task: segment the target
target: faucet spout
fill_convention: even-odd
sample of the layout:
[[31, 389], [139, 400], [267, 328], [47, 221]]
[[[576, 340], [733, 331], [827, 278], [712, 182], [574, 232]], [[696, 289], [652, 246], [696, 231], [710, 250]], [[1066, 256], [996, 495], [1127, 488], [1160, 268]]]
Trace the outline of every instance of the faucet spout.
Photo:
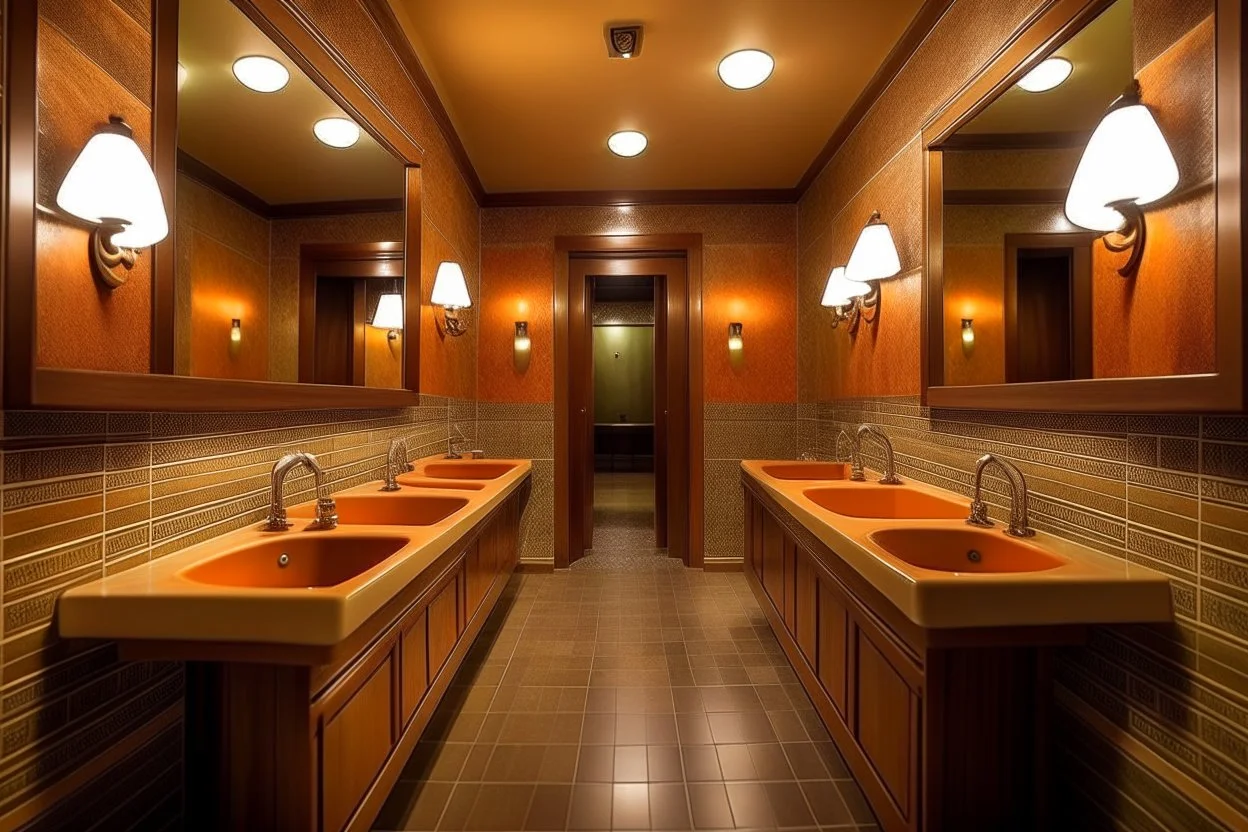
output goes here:
[[991, 467], [998, 468], [1006, 478], [1010, 493], [1010, 518], [1007, 534], [1016, 537], [1031, 537], [1036, 533], [1029, 527], [1028, 506], [1028, 490], [1024, 475], [1013, 463], [992, 454], [986, 454], [977, 460], [974, 482], [974, 494], [967, 523], [975, 526], [990, 527], [994, 524], [988, 515], [987, 505], [982, 498], [982, 480], [984, 472]]
[[851, 456], [854, 472], [857, 476], [851, 475], [851, 479], [862, 481], [866, 479], [862, 471], [861, 443], [864, 438], [874, 438], [883, 446], [885, 454], [885, 467], [884, 476], [877, 482], [888, 485], [899, 485], [903, 483], [896, 473], [894, 454], [891, 442], [882, 430], [875, 426], [863, 423], [858, 427], [851, 446]]
[[324, 481], [324, 473], [314, 455], [304, 452], [295, 452], [281, 457], [274, 465], [271, 476], [270, 511], [264, 529], [270, 531], [283, 531], [291, 526], [284, 504], [284, 483], [289, 474], [298, 467], [305, 467], [314, 475], [317, 498], [315, 529], [331, 529], [337, 526], [338, 521], [335, 502], [331, 497], [323, 495]]
[[397, 476], [403, 472], [413, 470], [413, 466], [408, 462], [409, 448], [406, 438], [402, 437], [392, 439], [388, 448], [384, 484], [381, 490], [388, 492], [398, 491], [401, 487], [397, 481]]

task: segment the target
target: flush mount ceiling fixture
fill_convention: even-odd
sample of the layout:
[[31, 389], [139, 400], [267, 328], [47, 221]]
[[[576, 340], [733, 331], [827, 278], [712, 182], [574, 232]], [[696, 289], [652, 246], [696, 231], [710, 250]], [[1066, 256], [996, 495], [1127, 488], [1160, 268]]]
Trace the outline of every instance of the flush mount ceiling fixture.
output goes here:
[[648, 145], [648, 140], [643, 132], [629, 130], [614, 133], [608, 138], [607, 143], [610, 150], [615, 154], [622, 157], [634, 157], [642, 153]]
[[643, 32], [642, 24], [608, 24], [605, 29], [605, 36], [607, 44], [608, 57], [618, 59], [630, 59], [638, 56], [641, 48]]
[[328, 146], [336, 148], [347, 148], [353, 146], [360, 139], [360, 128], [350, 119], [335, 117], [322, 119], [316, 122], [313, 127], [314, 134], [319, 141]]
[[1041, 62], [1019, 80], [1017, 86], [1027, 92], [1036, 93], [1052, 90], [1062, 84], [1071, 74], [1073, 70], [1073, 65], [1068, 59], [1057, 57], [1052, 57]]
[[759, 86], [769, 78], [773, 71], [775, 63], [771, 55], [761, 50], [753, 49], [746, 49], [731, 53], [721, 60], [718, 66], [718, 74], [722, 82], [733, 89], [744, 90]]
[[283, 89], [289, 81], [290, 75], [285, 66], [275, 59], [265, 56], [253, 55], [240, 58], [233, 63], [232, 70], [237, 80], [252, 91], [263, 93], [272, 93]]

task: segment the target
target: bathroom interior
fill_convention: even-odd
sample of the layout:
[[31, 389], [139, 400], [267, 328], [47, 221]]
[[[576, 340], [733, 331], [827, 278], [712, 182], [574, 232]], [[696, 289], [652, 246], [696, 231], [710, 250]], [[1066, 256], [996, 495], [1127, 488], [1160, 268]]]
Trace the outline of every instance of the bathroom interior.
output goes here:
[[1244, 336], [1245, 21], [1239, 0], [640, 0], [1, 0], [0, 179], [0, 830], [847, 830], [891, 832], [1248, 830], [1248, 350]]

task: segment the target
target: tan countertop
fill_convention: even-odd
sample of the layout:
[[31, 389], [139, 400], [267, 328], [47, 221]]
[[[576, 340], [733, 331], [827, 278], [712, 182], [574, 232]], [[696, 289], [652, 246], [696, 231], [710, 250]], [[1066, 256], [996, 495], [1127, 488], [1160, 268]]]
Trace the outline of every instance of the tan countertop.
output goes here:
[[[204, 641], [332, 646], [338, 644], [459, 541], [524, 482], [531, 470], [530, 460], [481, 460], [481, 464], [513, 463], [516, 467], [494, 480], [482, 480], [481, 490], [459, 490], [437, 487], [439, 480], [422, 476], [425, 467], [442, 459], [433, 456], [417, 462], [415, 471], [403, 479], [423, 481], [433, 487], [406, 486], [395, 495], [446, 496], [467, 499], [467, 505], [436, 524], [421, 526], [341, 525], [331, 530], [308, 530], [309, 520], [297, 517], [302, 507], [290, 507], [293, 528], [282, 532], [267, 532], [259, 524], [221, 536], [152, 562], [64, 592], [58, 601], [57, 620], [61, 636], [115, 639]], [[404, 546], [371, 568], [337, 585], [317, 587], [269, 588], [214, 585], [193, 580], [185, 575], [191, 568], [258, 541], [275, 538], [288, 539], [310, 536], [405, 538]], [[380, 481], [333, 494], [379, 494]]]
[[[898, 528], [967, 529], [964, 520], [865, 519], [837, 514], [816, 504], [803, 493], [813, 488], [858, 489], [906, 488], [970, 504], [967, 498], [908, 479], [903, 486], [882, 486], [869, 476], [867, 483], [844, 480], [781, 480], [764, 473], [763, 467], [776, 461], [748, 460], [741, 462], [743, 472], [840, 558], [870, 583], [914, 623], [929, 628], [988, 627], [1171, 621], [1172, 609], [1169, 580], [1164, 574], [1040, 532], [1024, 542], [1060, 557], [1062, 564], [1054, 568], [1035, 572], [987, 573], [955, 572], [920, 568], [900, 559], [877, 544], [869, 535], [883, 529]], [[998, 523], [990, 532], [1004, 535], [1004, 524]]]

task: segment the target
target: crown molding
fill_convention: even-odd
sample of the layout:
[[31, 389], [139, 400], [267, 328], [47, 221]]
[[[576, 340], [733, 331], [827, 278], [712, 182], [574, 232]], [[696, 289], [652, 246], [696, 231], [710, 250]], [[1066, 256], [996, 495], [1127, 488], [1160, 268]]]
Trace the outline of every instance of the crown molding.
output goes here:
[[540, 191], [491, 193], [486, 195], [482, 208], [520, 207], [664, 205], [711, 204], [792, 204], [797, 202], [798, 194], [795, 189], [687, 189], [681, 190], [656, 189], [648, 190]]

